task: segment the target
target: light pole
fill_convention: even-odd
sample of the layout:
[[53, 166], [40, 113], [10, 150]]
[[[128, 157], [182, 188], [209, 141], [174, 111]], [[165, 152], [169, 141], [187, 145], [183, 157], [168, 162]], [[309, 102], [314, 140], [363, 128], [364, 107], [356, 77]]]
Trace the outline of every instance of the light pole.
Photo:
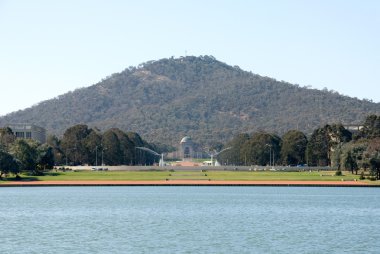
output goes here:
[[107, 150], [104, 148], [102, 148], [101, 161], [101, 165], [104, 166], [104, 150]]
[[268, 144], [266, 144], [266, 147], [269, 147], [270, 151], [269, 149], [270, 152], [269, 157], [269, 164], [270, 168], [272, 165], [272, 145]]
[[98, 166], [98, 154], [97, 153], [98, 147], [97, 145], [95, 149], [96, 153], [96, 157], [95, 166]]
[[272, 165], [272, 156], [271, 158], [272, 152], [272, 148], [270, 145], [270, 156], [269, 160], [270, 158], [269, 163], [270, 168]]

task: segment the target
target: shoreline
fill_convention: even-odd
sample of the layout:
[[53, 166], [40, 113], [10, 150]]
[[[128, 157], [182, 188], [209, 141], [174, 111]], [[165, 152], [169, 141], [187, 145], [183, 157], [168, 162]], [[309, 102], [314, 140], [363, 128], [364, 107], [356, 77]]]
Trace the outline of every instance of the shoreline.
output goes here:
[[135, 181], [120, 181], [114, 180], [104, 181], [92, 180], [83, 181], [77, 180], [79, 181], [18, 181], [4, 182], [0, 184], [0, 188], [3, 187], [48, 187], [71, 186], [267, 186], [290, 187], [380, 187], [380, 185], [373, 185], [368, 183], [355, 181], [238, 181], [210, 180], [212, 181], [204, 180], [177, 180]]

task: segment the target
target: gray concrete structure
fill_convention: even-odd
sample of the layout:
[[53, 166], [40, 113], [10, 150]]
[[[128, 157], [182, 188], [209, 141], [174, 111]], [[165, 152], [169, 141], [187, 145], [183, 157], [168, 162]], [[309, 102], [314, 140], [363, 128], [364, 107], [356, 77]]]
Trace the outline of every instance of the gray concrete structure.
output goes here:
[[180, 144], [181, 158], [184, 160], [190, 159], [194, 157], [194, 145], [190, 137], [186, 136], [181, 140]]
[[41, 144], [46, 143], [46, 131], [44, 128], [31, 124], [10, 124], [6, 127], [9, 127], [13, 132], [17, 139], [18, 138], [33, 139], [41, 143]]

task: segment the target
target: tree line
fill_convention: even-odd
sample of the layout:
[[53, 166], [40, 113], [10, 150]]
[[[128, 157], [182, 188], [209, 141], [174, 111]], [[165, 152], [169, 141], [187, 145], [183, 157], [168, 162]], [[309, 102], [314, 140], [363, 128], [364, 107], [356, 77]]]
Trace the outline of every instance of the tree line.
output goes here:
[[145, 147], [159, 152], [167, 147], [150, 144], [141, 138], [139, 134], [132, 132], [125, 133], [119, 129], [115, 128], [102, 132], [95, 128], [90, 128], [86, 125], [82, 124], [78, 124], [67, 129], [64, 133], [61, 139], [53, 135], [48, 136], [46, 144], [41, 144], [34, 140], [30, 139], [16, 139], [14, 134], [10, 128], [0, 128], [0, 178], [9, 173], [16, 174], [23, 172], [32, 175], [41, 175], [45, 169], [52, 169], [54, 165], [151, 165], [158, 160], [155, 156], [135, 147]]
[[43, 144], [31, 139], [16, 139], [11, 129], [9, 127], [0, 129], [0, 180], [5, 174], [11, 173], [16, 175], [20, 172], [25, 172], [31, 175], [38, 175], [46, 169], [51, 169], [54, 164], [53, 148], [47, 144]]
[[[376, 179], [380, 179], [380, 115], [369, 115], [364, 121], [360, 130], [352, 133], [341, 124], [328, 125], [315, 129], [309, 137], [299, 130], [290, 130], [281, 137], [275, 134], [262, 131], [251, 134], [240, 134], [219, 148], [231, 148], [218, 155], [218, 159], [222, 164], [235, 165], [291, 165], [330, 166], [342, 170], [347, 170], [357, 174], [359, 170], [369, 170]], [[10, 128], [0, 128], [0, 178], [5, 174], [12, 173], [17, 175], [20, 171], [33, 175], [42, 174], [44, 170], [49, 169], [56, 165], [150, 165], [159, 160], [156, 156], [136, 148], [144, 147], [154, 150], [159, 153], [167, 151], [170, 147], [151, 144], [142, 139], [139, 134], [132, 132], [124, 132], [116, 128], [112, 128], [103, 132], [95, 128], [91, 128], [84, 124], [79, 124], [66, 129], [61, 139], [53, 135], [49, 136], [45, 145], [30, 139], [17, 139]]]
[[229, 142], [224, 145], [224, 148], [231, 148], [218, 156], [218, 160], [223, 164], [236, 165], [289, 165], [330, 166], [338, 170], [347, 170], [357, 174], [360, 169], [365, 170], [369, 169], [376, 179], [380, 179], [380, 116], [376, 115], [369, 115], [365, 120], [360, 130], [353, 133], [348, 130], [341, 124], [326, 125], [322, 127], [315, 129], [309, 137], [299, 130], [291, 130], [287, 132], [281, 137], [275, 134], [261, 131], [250, 135], [245, 133], [238, 135]]

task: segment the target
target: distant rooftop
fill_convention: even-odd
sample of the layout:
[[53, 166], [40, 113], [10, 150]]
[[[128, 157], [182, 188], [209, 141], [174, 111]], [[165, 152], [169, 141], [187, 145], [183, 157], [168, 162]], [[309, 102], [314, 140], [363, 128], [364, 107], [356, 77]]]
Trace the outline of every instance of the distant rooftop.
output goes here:
[[46, 141], [46, 130], [42, 127], [32, 124], [15, 123], [11, 124], [5, 125], [11, 129], [16, 137], [17, 138], [33, 139], [36, 140], [41, 143], [45, 143]]

